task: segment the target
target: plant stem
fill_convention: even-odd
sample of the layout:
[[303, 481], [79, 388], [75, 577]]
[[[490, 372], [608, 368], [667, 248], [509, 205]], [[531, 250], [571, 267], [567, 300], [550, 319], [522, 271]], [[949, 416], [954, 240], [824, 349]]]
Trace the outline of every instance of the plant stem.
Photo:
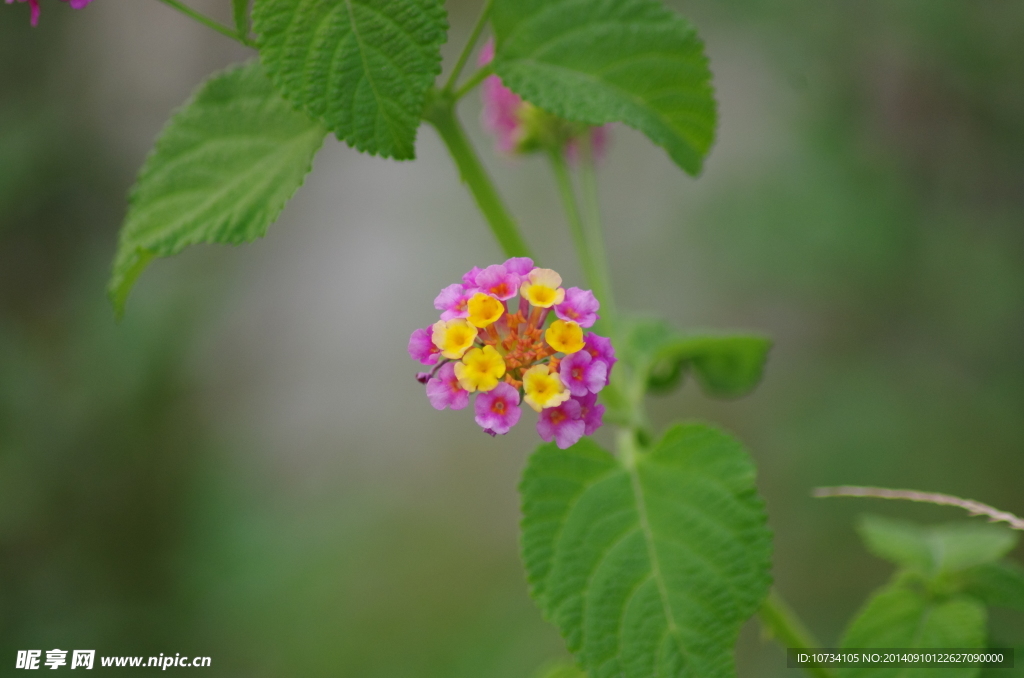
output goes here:
[[613, 295], [600, 212], [596, 174], [590, 132], [581, 137], [579, 142], [580, 158], [580, 179], [583, 201], [585, 234], [593, 261], [593, 266], [596, 278], [595, 286], [602, 304], [602, 316], [613, 329], [617, 329], [617, 311]]
[[595, 281], [592, 258], [583, 228], [583, 224], [577, 202], [571, 177], [561, 148], [550, 150], [549, 155], [575, 248], [588, 284], [593, 288]]
[[461, 178], [465, 182], [488, 222], [495, 237], [508, 257], [531, 257], [530, 251], [514, 220], [508, 211], [467, 136], [456, 115], [453, 100], [450, 95], [433, 92], [424, 113], [424, 119], [436, 128], [458, 167]]
[[550, 149], [549, 154], [572, 237], [587, 283], [601, 304], [602, 312], [598, 327], [614, 328], [612, 315], [607, 313], [608, 309], [606, 305], [612, 305], [610, 291], [606, 286], [601, 267], [594, 255], [593, 244], [587, 237], [579, 209], [571, 176], [562, 149]]
[[[759, 616], [763, 625], [784, 648], [791, 648], [804, 650], [817, 648], [821, 646], [779, 594], [773, 589], [764, 602], [759, 612]], [[833, 673], [828, 668], [820, 666], [808, 666], [804, 669], [808, 674], [817, 678], [835, 678]]]
[[470, 56], [488, 19], [492, 0], [485, 0], [484, 6], [471, 33], [469, 38], [461, 53], [445, 86], [443, 91], [450, 94], [454, 89], [459, 76]]
[[486, 78], [493, 73], [493, 69], [489, 64], [477, 70], [453, 95], [454, 100], [459, 100], [478, 85]]
[[159, 1], [181, 12], [187, 16], [226, 36], [235, 40], [248, 47], [255, 47], [254, 43], [234, 30], [210, 18], [186, 5], [178, 0], [161, 0]]

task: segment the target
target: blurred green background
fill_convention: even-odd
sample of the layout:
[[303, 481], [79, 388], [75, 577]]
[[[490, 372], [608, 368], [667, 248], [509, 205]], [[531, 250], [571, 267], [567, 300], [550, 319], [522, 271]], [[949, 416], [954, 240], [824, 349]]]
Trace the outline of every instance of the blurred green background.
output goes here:
[[[404, 351], [409, 332], [433, 320], [433, 294], [469, 268], [501, 259], [433, 130], [422, 128], [415, 164], [367, 158], [329, 139], [310, 178], [265, 240], [240, 248], [202, 247], [154, 265], [141, 279], [122, 324], [115, 324], [103, 292], [127, 189], [165, 118], [207, 73], [251, 54], [152, 0], [98, 0], [82, 12], [44, 0], [42, 23], [30, 30], [27, 5], [0, 6], [0, 672], [11, 672], [16, 649], [96, 649], [100, 655], [209, 654], [216, 676], [524, 678], [565, 650], [529, 600], [517, 554], [517, 476], [536, 439], [531, 424], [497, 441], [481, 434], [468, 414], [432, 411]], [[808, 497], [818, 484], [870, 484], [954, 493], [1024, 513], [1024, 6], [1017, 0], [873, 0], [816, 3], [805, 0], [693, 0], [673, 4], [695, 21], [707, 44], [720, 102], [720, 136], [701, 179], [689, 180], [639, 134], [618, 128], [600, 177], [615, 281], [622, 307], [662, 313], [685, 328], [759, 329], [777, 341], [763, 386], [737, 403], [708, 402], [693, 385], [651, 404], [658, 423], [697, 416], [736, 431], [753, 451], [776, 538], [776, 584], [825, 644], [834, 644], [859, 604], [892, 570], [864, 552], [852, 528], [864, 510], [932, 522], [960, 518], [951, 509]], [[499, 158], [478, 128], [479, 102], [470, 96], [461, 112], [536, 250], [571, 282], [580, 280], [547, 169], [538, 158]], [[780, 651], [750, 623], [737, 650], [741, 676], [791, 676]], [[452, 1], [449, 62], [469, 31], [479, 3]], [[995, 637], [1006, 643], [1024, 641], [1020, 619], [996, 613]], [[227, 20], [228, 0], [195, 1], [196, 6]]]

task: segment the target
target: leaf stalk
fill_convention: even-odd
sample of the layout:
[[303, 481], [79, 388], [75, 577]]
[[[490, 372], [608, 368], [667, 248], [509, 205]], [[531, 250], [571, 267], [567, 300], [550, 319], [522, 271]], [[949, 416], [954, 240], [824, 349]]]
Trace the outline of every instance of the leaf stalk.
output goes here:
[[462, 180], [468, 187], [506, 256], [511, 257], [532, 257], [530, 250], [519, 230], [518, 226], [505, 205], [456, 115], [453, 97], [436, 91], [430, 95], [423, 116], [439, 133], [457, 166]]
[[[492, 0], [486, 0], [480, 14], [467, 42], [463, 49], [443, 90], [446, 93], [452, 93], [459, 77], [479, 39], [489, 17]], [[456, 99], [461, 98], [456, 95]]]
[[[820, 644], [774, 588], [765, 600], [759, 612], [759, 618], [765, 629], [785, 648], [791, 648], [803, 650], [809, 650], [821, 647]], [[805, 666], [805, 671], [816, 678], [835, 678], [834, 673], [826, 667], [820, 666]]]
[[219, 33], [235, 40], [245, 46], [255, 48], [256, 44], [250, 39], [229, 27], [201, 13], [178, 0], [158, 0], [161, 2]]

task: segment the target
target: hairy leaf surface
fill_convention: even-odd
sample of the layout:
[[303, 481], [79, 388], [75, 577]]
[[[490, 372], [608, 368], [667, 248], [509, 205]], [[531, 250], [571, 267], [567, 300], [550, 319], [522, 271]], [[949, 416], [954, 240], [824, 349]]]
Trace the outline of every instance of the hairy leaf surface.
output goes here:
[[[874, 595], [851, 624], [842, 642], [843, 648], [985, 648], [986, 612], [984, 606], [971, 596], [962, 595], [941, 599], [930, 599], [921, 592], [900, 586], [891, 586], [883, 589]], [[922, 675], [921, 669], [875, 665], [868, 667], [841, 668], [837, 670], [842, 678], [911, 678]], [[930, 668], [927, 672], [931, 678], [971, 678], [980, 672], [979, 668], [953, 666], [949, 668]]]
[[446, 39], [447, 18], [439, 0], [255, 0], [252, 25], [259, 38], [261, 55], [272, 80], [286, 97], [300, 105], [307, 113], [320, 120], [342, 140], [361, 151], [399, 159], [413, 159], [415, 138], [427, 92], [441, 68], [440, 47]]
[[523, 554], [532, 595], [548, 618], [557, 625], [590, 678], [663, 676], [712, 678], [734, 674], [733, 649], [741, 624], [756, 610], [768, 591], [771, 544], [763, 504], [755, 492], [753, 464], [739, 443], [715, 429], [697, 424], [675, 426], [651, 452], [641, 453], [628, 468], [587, 438], [564, 452], [553, 445], [541, 446], [530, 460], [521, 486], [523, 513]]
[[619, 120], [639, 130], [664, 149], [677, 164], [690, 174], [698, 174], [715, 137], [716, 109], [709, 70], [702, 44], [691, 24], [656, 0], [494, 0], [492, 20], [497, 38], [497, 55], [493, 66], [506, 85], [532, 103], [565, 119], [596, 125]]
[[129, 209], [121, 234], [108, 291], [119, 314], [135, 279], [153, 258], [174, 255], [193, 243], [243, 243], [262, 237], [306, 176], [327, 130], [297, 110], [278, 95], [257, 61], [212, 76], [169, 121], [144, 165], [129, 198]]

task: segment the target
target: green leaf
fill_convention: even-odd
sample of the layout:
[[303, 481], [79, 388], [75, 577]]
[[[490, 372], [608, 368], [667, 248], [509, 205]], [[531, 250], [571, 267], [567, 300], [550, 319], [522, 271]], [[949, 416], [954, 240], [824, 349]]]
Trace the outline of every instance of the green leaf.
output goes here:
[[762, 502], [756, 494], [753, 463], [741, 445], [727, 435], [705, 425], [689, 424], [673, 427], [651, 452], [637, 453], [629, 465], [622, 464], [587, 438], [565, 451], [551, 444], [540, 447], [530, 458], [521, 486], [523, 518], [522, 553], [532, 594], [547, 618], [558, 626], [589, 678], [657, 676], [707, 678], [734, 675], [733, 649], [741, 624], [758, 609], [770, 586], [771, 539]]
[[693, 336], [680, 336], [669, 340], [659, 348], [655, 354], [648, 381], [648, 388], [651, 392], [660, 393], [668, 392], [678, 386], [687, 370], [691, 368], [706, 394], [725, 398], [742, 396], [754, 389], [761, 380], [771, 341], [765, 337], [756, 335], [697, 335]]
[[974, 566], [999, 560], [1015, 547], [1018, 537], [1016, 533], [1002, 526], [976, 522], [961, 522], [932, 526], [923, 526], [867, 514], [860, 520], [859, 531], [869, 550], [876, 555], [908, 569], [930, 577], [962, 571]]
[[[961, 595], [943, 599], [930, 599], [920, 592], [899, 586], [892, 586], [883, 589], [874, 595], [851, 624], [842, 642], [843, 648], [985, 648], [986, 612], [984, 606], [973, 597]], [[920, 669], [885, 666], [838, 668], [839, 675], [844, 678], [913, 678], [921, 675]], [[971, 678], [979, 673], [979, 667], [954, 667], [948, 668], [931, 668], [926, 674], [931, 678]]]
[[245, 38], [248, 34], [248, 23], [247, 16], [249, 0], [232, 0], [233, 17], [236, 30], [239, 36]]
[[322, 122], [342, 140], [361, 151], [399, 159], [413, 159], [415, 139], [427, 93], [441, 69], [440, 47], [446, 39], [447, 18], [439, 0], [255, 0], [252, 19], [254, 30], [259, 36], [261, 57], [273, 81], [283, 94]]
[[686, 374], [692, 371], [705, 393], [710, 396], [724, 398], [740, 397], [753, 390], [761, 380], [772, 341], [764, 336], [753, 334], [699, 334], [689, 335], [676, 332], [662, 320], [640, 320], [633, 322], [628, 331], [624, 357], [636, 368], [647, 373], [647, 388], [654, 393], [667, 393], [679, 386]]
[[690, 23], [655, 0], [493, 0], [492, 21], [497, 38], [497, 55], [493, 66], [506, 85], [532, 103], [567, 120], [597, 125], [618, 120], [646, 134], [653, 142], [665, 148], [672, 159], [689, 174], [698, 174], [715, 137], [716, 109], [710, 74], [702, 43]]
[[129, 210], [124, 223], [108, 289], [116, 311], [120, 314], [133, 283], [151, 259], [175, 254], [195, 243], [243, 243], [262, 237], [306, 176], [327, 131], [290, 105], [277, 94], [257, 61], [212, 76], [170, 120], [143, 166], [129, 198]]
[[988, 563], [971, 568], [964, 573], [963, 586], [964, 591], [981, 599], [988, 605], [1008, 608], [1024, 612], [1024, 568], [1014, 562], [1002, 561], [1003, 562]]
[[587, 678], [586, 674], [581, 671], [573, 662], [560, 662], [547, 666], [536, 674], [536, 678]]

